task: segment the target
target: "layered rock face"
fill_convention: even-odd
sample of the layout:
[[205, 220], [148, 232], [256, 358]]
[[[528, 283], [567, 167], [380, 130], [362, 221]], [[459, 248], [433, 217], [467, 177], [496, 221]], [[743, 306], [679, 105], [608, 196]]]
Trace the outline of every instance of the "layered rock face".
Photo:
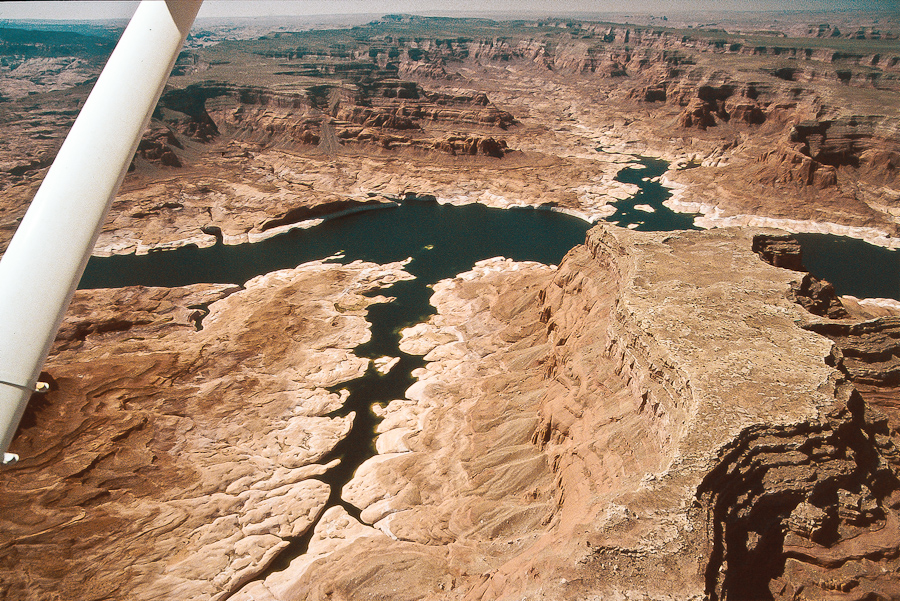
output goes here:
[[353, 355], [352, 348], [370, 337], [364, 315], [367, 305], [387, 300], [371, 293], [409, 275], [398, 265], [355, 263], [347, 266], [317, 262], [255, 278], [242, 287], [230, 285], [196, 285], [180, 289], [129, 288], [78, 292], [46, 368], [52, 391], [32, 399], [12, 447], [24, 460], [5, 470], [1, 488], [0, 595], [7, 599], [77, 598], [82, 599], [224, 599], [265, 568], [291, 540], [303, 534], [323, 512], [330, 489], [320, 478], [339, 460], [325, 457], [348, 432], [354, 415], [339, 414], [346, 395], [332, 388], [365, 372], [369, 361]]
[[[733, 233], [701, 236], [684, 233], [645, 236], [593, 230], [588, 241], [589, 263], [608, 264], [621, 291], [604, 337], [594, 329], [599, 305], [577, 298], [589, 280], [583, 267], [564, 280], [565, 262], [557, 279], [564, 294], [548, 295], [547, 320], [556, 352], [550, 366], [562, 394], [545, 397], [537, 440], [544, 440], [558, 470], [561, 488], [576, 487], [576, 499], [597, 499], [593, 512], [572, 501], [571, 536], [584, 539], [586, 548], [576, 559], [590, 575], [577, 584], [561, 588], [559, 599], [594, 591], [618, 596], [637, 589], [650, 598], [705, 596], [712, 598], [792, 598], [800, 589], [809, 596], [831, 594], [830, 587], [862, 594], [891, 589], [894, 554], [881, 546], [896, 516], [896, 449], [881, 416], [868, 414], [861, 397], [826, 364], [830, 344], [804, 334], [795, 322], [808, 319], [783, 298], [792, 272], [772, 270], [748, 258], [749, 240]], [[871, 514], [848, 518], [839, 507], [842, 498], [870, 499]], [[814, 508], [824, 529], [817, 538], [797, 524], [807, 504]], [[584, 355], [593, 347], [613, 360], [609, 375], [593, 364], [586, 370]], [[570, 302], [595, 318], [575, 321], [566, 307]], [[818, 558], [830, 552], [835, 558], [824, 566]], [[826, 574], [840, 566], [830, 584]]]
[[187, 134], [196, 136], [206, 122], [208, 135], [218, 134], [220, 128], [226, 129], [239, 140], [283, 146], [360, 143], [376, 144], [386, 149], [409, 146], [442, 150], [424, 131], [423, 123], [468, 127], [474, 125], [505, 129], [516, 123], [512, 115], [493, 106], [484, 93], [463, 92], [452, 94], [427, 91], [415, 83], [399, 81], [397, 71], [387, 71], [377, 80], [366, 85], [324, 85], [306, 90], [305, 94], [274, 92], [265, 88], [236, 87], [219, 84], [193, 86], [172, 92], [162, 98], [162, 105], [183, 113], [169, 115], [164, 119], [180, 127]]
[[[360, 375], [369, 363], [351, 352], [367, 335], [364, 313], [377, 289], [406, 276], [401, 265], [315, 263], [253, 279], [245, 285], [79, 292], [47, 368], [53, 391], [32, 401], [12, 450], [27, 458], [0, 482], [0, 590], [5, 598], [268, 599], [874, 598], [895, 596], [898, 565], [898, 409], [896, 319], [887, 309], [864, 320], [847, 318], [826, 285], [797, 274], [800, 259], [775, 232], [639, 233], [599, 227], [556, 268], [494, 259], [435, 286], [436, 317], [405, 332], [402, 348], [429, 361], [405, 396], [381, 407], [376, 452], [328, 507], [331, 450], [351, 429], [338, 385]], [[667, 181], [679, 185], [679, 206], [706, 211], [708, 219], [793, 219], [897, 233], [895, 61], [844, 57], [785, 44], [752, 46], [629, 26], [468, 23], [479, 35], [407, 35], [424, 22], [397, 18], [338, 33], [291, 34], [210, 49], [177, 71], [101, 236], [98, 254], [253, 241], [332, 213], [374, 206], [421, 191], [452, 203], [548, 205], [595, 219], [634, 189], [613, 179], [632, 152], [678, 160]], [[3, 105], [0, 237], [7, 240], [85, 93], [71, 93]], [[302, 537], [307, 550], [293, 558], [281, 554]]]

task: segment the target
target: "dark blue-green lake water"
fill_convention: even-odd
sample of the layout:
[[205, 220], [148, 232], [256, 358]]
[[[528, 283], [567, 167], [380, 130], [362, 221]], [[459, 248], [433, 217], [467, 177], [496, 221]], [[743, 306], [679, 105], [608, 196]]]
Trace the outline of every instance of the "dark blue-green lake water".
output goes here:
[[583, 241], [590, 224], [565, 214], [535, 209], [493, 209], [476, 204], [456, 207], [426, 200], [412, 200], [395, 207], [362, 212], [327, 221], [311, 229], [295, 230], [257, 243], [229, 246], [221, 244], [207, 248], [189, 247], [147, 254], [91, 258], [80, 284], [82, 288], [117, 287], [128, 285], [175, 286], [201, 282], [242, 283], [255, 276], [344, 252], [346, 262], [358, 259], [381, 263], [413, 258], [407, 270], [429, 284], [470, 269], [476, 261], [500, 255], [517, 260], [531, 260], [556, 265], [567, 251]]
[[862, 298], [891, 298], [900, 300], [900, 251], [875, 246], [858, 239], [832, 235], [798, 233], [792, 235], [800, 242], [803, 253], [803, 264], [809, 272], [832, 283], [838, 294], [847, 294]]
[[[634, 184], [640, 187], [640, 191], [633, 197], [616, 203], [617, 212], [605, 220], [621, 227], [628, 227], [640, 231], [665, 231], [695, 229], [701, 229], [694, 225], [694, 214], [676, 213], [662, 203], [671, 196], [670, 191], [657, 181], [652, 181], [667, 171], [669, 164], [662, 160], [643, 157], [640, 160], [637, 167], [629, 167], [621, 170], [615, 179], [621, 182]], [[652, 212], [635, 208], [642, 205], [652, 207]]]
[[[477, 260], [500, 255], [519, 260], [532, 260], [556, 265], [568, 249], [582, 242], [590, 224], [564, 214], [534, 209], [491, 209], [478, 204], [456, 207], [423, 200], [406, 201], [397, 207], [359, 213], [332, 220], [309, 230], [296, 230], [258, 243], [233, 246], [219, 245], [203, 249], [189, 247], [141, 256], [127, 255], [91, 259], [81, 281], [80, 288], [118, 287], [128, 285], [176, 286], [199, 282], [242, 283], [254, 276], [343, 252], [347, 260], [361, 259], [381, 263], [414, 257], [408, 270], [427, 284], [469, 269]], [[839, 294], [900, 299], [900, 252], [873, 246], [857, 239], [821, 234], [795, 234], [803, 249], [804, 265], [813, 275], [831, 282]], [[693, 223], [694, 215], [673, 212], [662, 204], [670, 195], [668, 189], [653, 180], [666, 171], [668, 164], [658, 159], [640, 158], [639, 166], [623, 169], [616, 179], [641, 187], [635, 197], [617, 202], [617, 211], [606, 221], [641, 231], [665, 231], [696, 228]], [[634, 208], [641, 205], [653, 207], [653, 213]]]

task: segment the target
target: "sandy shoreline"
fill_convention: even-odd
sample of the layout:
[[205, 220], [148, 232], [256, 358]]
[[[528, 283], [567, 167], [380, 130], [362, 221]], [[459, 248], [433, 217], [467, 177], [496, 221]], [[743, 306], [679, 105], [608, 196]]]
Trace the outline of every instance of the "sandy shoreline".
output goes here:
[[[821, 233], [860, 239], [870, 244], [890, 249], [900, 249], [900, 240], [877, 228], [843, 225], [839, 223], [768, 217], [749, 214], [726, 215], [718, 205], [683, 200], [688, 186], [673, 181], [664, 174], [655, 180], [671, 191], [671, 196], [662, 204], [677, 213], [699, 214], [694, 220], [695, 225], [704, 229], [727, 227], [761, 227], [781, 229], [790, 233]], [[465, 194], [434, 197], [438, 203], [459, 206], [478, 203], [494, 209], [531, 208], [556, 212], [572, 216], [593, 224], [614, 214], [619, 201], [633, 198], [639, 190], [638, 186], [615, 181], [611, 184], [575, 187], [581, 202], [578, 208], [555, 206], [511, 199], [487, 190]], [[114, 244], [95, 248], [92, 256], [103, 257], [128, 254], [144, 255], [153, 252], [171, 250], [191, 245], [203, 248], [214, 246], [220, 241], [227, 246], [259, 242], [296, 229], [309, 229], [330, 220], [365, 211], [399, 207], [400, 199], [391, 199], [380, 205], [368, 205], [347, 209], [322, 217], [300, 221], [259, 232], [216, 236], [212, 234], [202, 233], [177, 240], [151, 244], [136, 243]], [[616, 162], [622, 169], [642, 167], [635, 160], [639, 155], [622, 155], [623, 160]], [[675, 159], [670, 165], [682, 163], [685, 159]], [[652, 153], [645, 156], [656, 158]]]
[[686, 201], [682, 200], [686, 186], [672, 181], [664, 175], [660, 177], [660, 183], [672, 191], [672, 196], [662, 204], [675, 212], [700, 214], [694, 221], [695, 225], [704, 229], [710, 229], [724, 227], [764, 227], [784, 230], [790, 233], [812, 233], [829, 234], [860, 239], [870, 244], [894, 250], [900, 249], [900, 238], [891, 237], [887, 232], [875, 228], [843, 225], [838, 223], [768, 217], [746, 214], [725, 216], [719, 206], [705, 203]]

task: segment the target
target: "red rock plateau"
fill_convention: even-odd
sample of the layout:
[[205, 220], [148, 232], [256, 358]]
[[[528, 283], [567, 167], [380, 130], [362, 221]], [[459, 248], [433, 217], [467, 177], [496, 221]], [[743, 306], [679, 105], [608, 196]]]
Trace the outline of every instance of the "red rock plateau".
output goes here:
[[[324, 477], [342, 459], [331, 452], [351, 429], [340, 385], [360, 376], [370, 364], [353, 350], [368, 339], [367, 306], [390, 301], [390, 284], [411, 277], [401, 264], [315, 262], [234, 284], [78, 291], [45, 369], [51, 392], [33, 397], [11, 450], [23, 458], [0, 477], [0, 596], [7, 599], [549, 599], [900, 599], [900, 312], [891, 303], [836, 297], [831, 287], [804, 274], [797, 244], [780, 231], [747, 226], [644, 234], [601, 224], [556, 267], [494, 258], [433, 286], [434, 317], [404, 331], [400, 349], [426, 359], [404, 397], [374, 408], [380, 417], [374, 453], [339, 492]], [[596, 219], [635, 190], [613, 178], [637, 153], [672, 161], [664, 180], [675, 190], [671, 205], [701, 211], [704, 225], [781, 225], [795, 230], [844, 232], [896, 246], [900, 235], [900, 46], [896, 14], [876, 23], [785, 22], [783, 32], [747, 27], [628, 25], [573, 21], [521, 22], [393, 17], [345, 30], [316, 30], [205, 44], [203, 31], [189, 41], [104, 228], [96, 255], [255, 241], [340, 212], [429, 193], [444, 202], [552, 206]], [[108, 45], [96, 37], [38, 40], [4, 31], [0, 120], [0, 236], [5, 247], [74, 116]]]

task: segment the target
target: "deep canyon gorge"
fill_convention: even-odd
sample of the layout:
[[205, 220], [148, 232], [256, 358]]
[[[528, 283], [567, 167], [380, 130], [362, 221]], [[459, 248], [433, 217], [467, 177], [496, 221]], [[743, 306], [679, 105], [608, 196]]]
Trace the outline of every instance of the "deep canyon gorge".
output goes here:
[[[23, 460], [0, 471], [0, 593], [6, 599], [900, 599], [900, 285], [896, 286], [900, 247], [900, 22], [895, 15], [826, 15], [730, 16], [722, 22], [455, 19], [395, 15], [347, 28], [272, 27], [256, 36], [237, 26], [198, 28], [188, 40], [113, 208], [44, 370], [51, 391], [32, 398], [12, 448]], [[4, 249], [115, 40], [115, 32], [85, 29], [66, 33], [3, 26], [0, 30], [0, 241]], [[877, 268], [847, 268], [888, 283], [880, 299], [822, 281], [808, 233], [842, 234], [879, 245]], [[509, 231], [494, 216], [499, 209], [522, 216]], [[177, 259], [179, 274], [153, 278]], [[115, 268], [136, 281], [104, 279]]]

